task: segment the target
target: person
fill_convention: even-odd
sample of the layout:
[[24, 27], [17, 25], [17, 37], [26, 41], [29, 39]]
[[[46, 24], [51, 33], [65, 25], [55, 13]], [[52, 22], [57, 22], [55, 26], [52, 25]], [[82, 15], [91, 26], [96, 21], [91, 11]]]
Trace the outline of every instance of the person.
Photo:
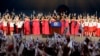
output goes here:
[[2, 19], [0, 19], [0, 30], [2, 30]]
[[14, 23], [12, 19], [11, 18], [9, 22], [10, 28], [10, 35], [13, 36], [14, 28]]
[[96, 28], [97, 25], [97, 19], [95, 17], [93, 20], [93, 35], [95, 38], [96, 35], [97, 26]]
[[62, 56], [63, 54], [62, 46], [59, 44], [58, 48], [59, 50], [57, 56]]
[[96, 36], [99, 37], [100, 37], [100, 33], [99, 35], [100, 31], [100, 20], [98, 20], [97, 25]]
[[69, 27], [70, 19], [70, 15], [67, 17], [66, 15], [65, 22], [65, 29], [67, 30], [66, 35], [70, 35], [70, 25]]
[[30, 20], [28, 16], [26, 16], [25, 19], [24, 24], [24, 28], [23, 26], [24, 30], [24, 34], [26, 35], [29, 35], [30, 33]]
[[15, 31], [14, 29], [15, 33], [16, 33], [20, 35], [20, 37], [21, 37], [23, 29], [22, 30], [24, 21], [21, 21], [20, 17], [18, 16], [16, 16], [14, 20], [15, 24], [15, 29], [14, 27]]
[[[56, 21], [53, 16], [51, 17], [50, 18], [50, 22], [49, 20], [50, 24], [53, 22], [57, 22]], [[50, 34], [51, 36], [54, 32], [52, 31], [54, 31], [52, 26], [50, 25]]]
[[42, 21], [42, 33], [46, 35], [49, 35], [50, 34], [49, 27], [49, 21], [47, 17], [46, 15], [45, 20], [43, 16]]
[[45, 20], [43, 15], [41, 19], [42, 29], [42, 34], [46, 34], [44, 33], [45, 31]]
[[88, 19], [83, 20], [85, 21], [84, 24], [84, 35], [87, 36], [88, 36]]
[[76, 36], [79, 35], [79, 28], [80, 24], [79, 19], [76, 20], [75, 29], [75, 34]]
[[89, 37], [92, 37], [93, 30], [93, 26], [92, 19], [90, 19], [88, 24], [89, 28], [88, 31], [89, 29], [88, 34], [89, 32]]
[[18, 56], [21, 56], [24, 49], [24, 44], [25, 40], [23, 40], [20, 45], [19, 48], [18, 52]]
[[19, 16], [15, 16], [14, 19], [15, 24], [14, 27], [14, 33], [17, 33], [18, 35], [18, 28]]
[[3, 27], [4, 36], [8, 35], [7, 34], [7, 21], [3, 16], [2, 20], [3, 18], [3, 23], [2, 21], [3, 25], [2, 24]]
[[13, 40], [8, 40], [6, 44], [7, 46], [6, 56], [10, 56], [8, 55], [13, 56], [14, 51], [14, 47]]
[[39, 21], [38, 17], [34, 17], [32, 21], [32, 34], [35, 35], [40, 35], [40, 19]]
[[61, 21], [60, 19], [61, 25], [61, 34], [65, 33], [64, 32], [65, 26], [65, 20], [64, 16], [61, 16]]
[[77, 25], [76, 19], [75, 15], [71, 21], [71, 35], [75, 36], [76, 32], [75, 34], [76, 23]]
[[83, 37], [84, 27], [84, 18], [83, 20], [82, 16], [79, 17], [80, 20], [79, 25], [80, 23], [79, 29], [80, 37]]

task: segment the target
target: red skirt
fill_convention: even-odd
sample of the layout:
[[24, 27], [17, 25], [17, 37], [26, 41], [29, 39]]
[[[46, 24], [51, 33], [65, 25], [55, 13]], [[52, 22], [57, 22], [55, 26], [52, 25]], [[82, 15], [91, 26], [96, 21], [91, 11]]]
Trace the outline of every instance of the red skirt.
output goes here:
[[94, 33], [95, 31], [96, 33], [97, 28], [95, 25], [93, 28]]
[[84, 26], [84, 31], [87, 32], [89, 27], [88, 26]]
[[30, 33], [30, 29], [28, 28], [24, 28], [24, 33], [25, 35], [29, 35]]
[[93, 32], [94, 29], [92, 28], [94, 27], [90, 27], [88, 28], [89, 32]]
[[10, 32], [13, 32], [14, 31], [14, 27], [10, 27]]
[[7, 26], [3, 26], [3, 30], [4, 32], [7, 31]]
[[100, 37], [100, 28], [97, 28], [96, 32], [96, 36]]

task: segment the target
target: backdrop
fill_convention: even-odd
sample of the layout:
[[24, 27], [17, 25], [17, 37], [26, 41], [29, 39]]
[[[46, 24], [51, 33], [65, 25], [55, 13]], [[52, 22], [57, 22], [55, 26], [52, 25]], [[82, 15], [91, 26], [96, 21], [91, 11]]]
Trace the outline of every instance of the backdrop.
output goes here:
[[26, 11], [31, 12], [33, 10], [42, 11], [47, 12], [52, 11], [58, 7], [58, 6], [62, 5], [66, 5], [69, 9], [71, 13], [75, 13], [73, 12], [80, 13], [86, 12], [91, 13], [95, 13], [95, 11], [98, 11], [98, 15], [100, 11], [100, 5], [99, 7], [100, 3], [100, 0], [0, 0], [0, 11], [2, 12], [6, 10], [7, 9], [9, 9], [11, 12], [14, 7], [15, 11]]

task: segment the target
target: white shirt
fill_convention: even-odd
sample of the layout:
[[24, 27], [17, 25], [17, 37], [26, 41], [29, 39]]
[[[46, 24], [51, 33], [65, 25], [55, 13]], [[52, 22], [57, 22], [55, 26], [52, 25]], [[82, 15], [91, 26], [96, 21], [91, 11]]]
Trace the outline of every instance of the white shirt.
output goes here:
[[100, 23], [97, 23], [97, 28], [100, 28]]
[[96, 26], [97, 24], [97, 22], [93, 22], [93, 26]]
[[22, 28], [23, 22], [23, 21], [19, 22], [18, 21], [17, 26], [18, 28]]
[[82, 23], [81, 26], [84, 27], [84, 23]]
[[88, 22], [84, 22], [84, 26], [88, 26]]
[[7, 26], [7, 22], [3, 22], [3, 26]]
[[14, 23], [12, 22], [10, 22], [10, 27], [14, 27]]
[[68, 43], [68, 47], [73, 48], [73, 41], [72, 40]]
[[90, 26], [88, 27], [93, 27], [93, 23], [92, 22], [88, 24]]

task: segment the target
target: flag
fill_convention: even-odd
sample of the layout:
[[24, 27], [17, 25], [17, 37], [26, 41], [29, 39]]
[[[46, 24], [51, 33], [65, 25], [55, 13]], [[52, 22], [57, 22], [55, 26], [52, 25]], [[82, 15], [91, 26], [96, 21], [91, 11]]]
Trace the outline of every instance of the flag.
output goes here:
[[54, 38], [58, 38], [58, 35], [55, 31], [54, 34]]
[[56, 10], [54, 10], [54, 13], [57, 14]]
[[35, 56], [37, 56], [38, 52], [38, 47], [36, 47], [35, 50]]
[[37, 14], [36, 13], [33, 9], [33, 15]]
[[73, 48], [73, 41], [72, 40], [68, 43], [68, 47]]
[[24, 44], [22, 42], [18, 51], [18, 56], [20, 56], [22, 53], [24, 48]]

